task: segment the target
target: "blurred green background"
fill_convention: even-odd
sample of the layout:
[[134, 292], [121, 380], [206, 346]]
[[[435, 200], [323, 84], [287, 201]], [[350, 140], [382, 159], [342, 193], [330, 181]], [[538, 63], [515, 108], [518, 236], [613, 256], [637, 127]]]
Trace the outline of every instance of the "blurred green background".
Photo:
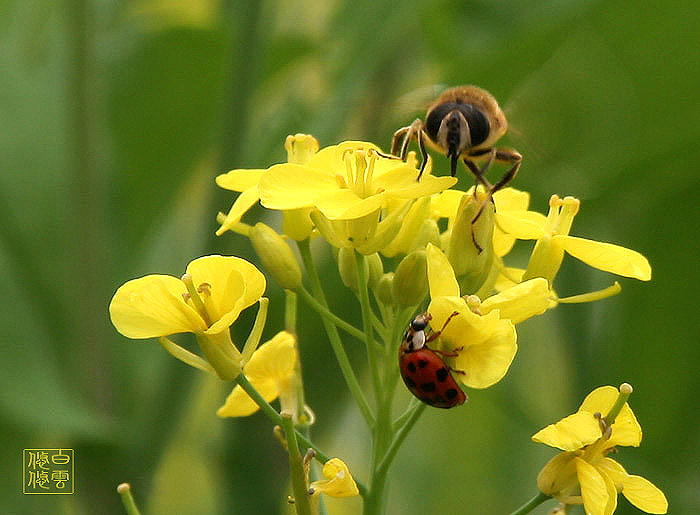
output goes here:
[[[520, 350], [508, 376], [489, 391], [473, 391], [467, 407], [448, 411], [429, 410], [417, 424], [392, 469], [388, 513], [508, 513], [535, 495], [535, 476], [554, 451], [529, 440], [534, 431], [574, 411], [587, 393], [597, 386], [628, 381], [636, 388], [630, 402], [645, 432], [640, 449], [621, 448], [618, 458], [630, 472], [648, 477], [668, 495], [671, 514], [700, 513], [699, 365], [697, 310], [699, 112], [698, 9], [686, 0], [672, 0], [643, 7], [634, 0], [537, 2], [433, 0], [424, 2], [216, 1], [6, 0], [0, 3], [0, 204], [5, 209], [1, 226], [0, 440], [2, 444], [0, 507], [2, 513], [123, 513], [115, 486], [127, 480], [147, 513], [276, 513], [285, 510], [287, 463], [264, 416], [222, 420], [213, 416], [228, 390], [168, 356], [154, 341], [130, 341], [115, 332], [106, 309], [114, 290], [126, 280], [157, 271], [180, 276], [190, 259], [213, 252], [253, 258], [248, 242], [238, 236], [215, 237], [215, 212], [228, 210], [234, 196], [215, 187], [213, 177], [232, 168], [267, 166], [284, 160], [283, 137], [296, 132], [313, 133], [324, 146], [345, 139], [372, 140], [387, 148], [393, 131], [422, 114], [426, 91], [436, 84], [478, 84], [493, 93], [505, 107], [513, 129], [505, 141], [522, 152], [525, 161], [513, 186], [532, 192], [532, 207], [544, 212], [551, 193], [570, 194], [583, 200], [571, 234], [621, 244], [646, 254], [654, 269], [651, 283], [622, 279], [623, 294], [595, 304], [564, 306], [518, 327]], [[314, 315], [303, 309], [300, 326], [308, 399], [318, 418], [313, 434], [328, 454], [342, 456], [359, 479], [365, 480], [367, 434]], [[77, 491], [73, 496], [22, 496], [22, 448], [74, 447]], [[562, 296], [607, 286], [614, 278], [568, 259], [555, 286]], [[281, 320], [281, 292], [271, 283], [272, 316], [267, 332], [273, 335]], [[326, 261], [330, 299], [346, 295]], [[361, 505], [355, 500], [333, 504], [351, 514]], [[621, 496], [618, 513], [637, 512]], [[446, 161], [437, 158], [436, 174], [447, 171]], [[359, 313], [350, 306], [345, 316], [357, 322]], [[470, 185], [462, 169], [460, 187]]]

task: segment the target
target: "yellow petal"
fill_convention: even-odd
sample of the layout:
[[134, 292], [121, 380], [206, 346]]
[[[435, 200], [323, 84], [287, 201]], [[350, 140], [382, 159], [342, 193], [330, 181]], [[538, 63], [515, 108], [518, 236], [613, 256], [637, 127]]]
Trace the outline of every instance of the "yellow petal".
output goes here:
[[543, 468], [539, 473], [537, 479], [538, 489], [545, 494], [557, 497], [570, 494], [569, 490], [571, 490], [575, 485], [574, 479], [575, 473], [574, 459], [577, 453], [571, 452], [562, 452], [553, 457]]
[[416, 181], [418, 171], [411, 167], [404, 166], [395, 169], [380, 177], [373, 181], [373, 187], [384, 189], [394, 197], [405, 199], [413, 199], [422, 197], [426, 197], [439, 192], [448, 189], [458, 181], [456, 177], [445, 176], [437, 177], [430, 175], [424, 175], [420, 181]]
[[185, 285], [177, 278], [165, 275], [150, 275], [127, 282], [118, 289], [112, 299], [109, 308], [111, 320], [117, 330], [126, 337], [140, 339], [164, 336], [184, 332], [204, 331], [206, 327], [204, 321], [196, 311], [185, 302], [182, 295], [187, 291]]
[[612, 433], [609, 442], [610, 446], [631, 446], [638, 447], [642, 439], [642, 430], [634, 414], [626, 402], [612, 425]]
[[493, 199], [496, 206], [496, 211], [526, 211], [529, 205], [530, 195], [528, 192], [518, 190], [514, 188], [508, 187], [498, 191], [493, 194]]
[[426, 249], [427, 267], [427, 271], [431, 300], [441, 296], [449, 296], [460, 297], [460, 290], [451, 265], [446, 255], [437, 247], [432, 244], [428, 244]]
[[199, 258], [191, 262], [187, 268], [187, 273], [192, 276], [194, 284], [198, 287], [203, 284], [208, 284], [209, 297], [207, 307], [212, 318], [212, 325], [206, 332], [215, 334], [230, 326], [237, 318], [242, 310], [254, 304], [263, 294], [266, 286], [265, 277], [255, 266], [243, 259], [231, 256], [212, 255]]
[[652, 483], [643, 477], [634, 475], [630, 475], [625, 480], [623, 484], [622, 494], [636, 507], [648, 513], [657, 514], [662, 514], [667, 513], [668, 507], [668, 502], [662, 491]]
[[[366, 152], [370, 150], [381, 152], [378, 146], [369, 142], [348, 140], [338, 144], [325, 147], [318, 151], [305, 165], [323, 170], [330, 170], [337, 166], [341, 162], [344, 172], [343, 156], [349, 151], [362, 151]], [[375, 173], [380, 174], [389, 167], [394, 167], [397, 160], [393, 159], [377, 159], [375, 167]]]
[[[257, 411], [259, 407], [238, 384], [229, 395], [222, 406], [216, 412], [217, 416], [222, 417], [238, 417], [251, 415]], [[279, 394], [277, 385], [275, 381], [250, 377], [249, 381], [253, 386], [263, 397], [268, 402], [273, 401]]]
[[447, 190], [431, 197], [431, 211], [433, 216], [439, 218], [453, 218], [455, 217], [462, 198], [465, 193], [463, 191], [455, 190]]
[[242, 192], [256, 186], [263, 175], [267, 170], [265, 169], [236, 169], [220, 175], [216, 177], [216, 184], [220, 187], [228, 190]]
[[[505, 188], [494, 193], [493, 198], [497, 213], [512, 211], [526, 211], [529, 203], [529, 193], [517, 190], [513, 188]], [[516, 240], [515, 236], [505, 233], [496, 223], [493, 239], [493, 244], [494, 252], [497, 256], [501, 257], [507, 254], [513, 246]]]
[[278, 381], [287, 379], [293, 375], [297, 357], [295, 339], [291, 333], [284, 331], [280, 331], [270, 340], [261, 345], [253, 354], [250, 360], [244, 367], [244, 372], [249, 378], [266, 379]]
[[512, 267], [503, 267], [500, 271], [499, 275], [494, 285], [494, 289], [500, 292], [512, 287], [520, 283], [526, 270]]
[[557, 235], [552, 238], [552, 243], [563, 247], [566, 252], [587, 264], [595, 268], [622, 276], [635, 278], [641, 280], [647, 281], [651, 279], [651, 268], [647, 259], [641, 253], [616, 245], [571, 236]]
[[614, 483], [617, 491], [621, 491], [623, 486], [624, 481], [628, 475], [624, 468], [617, 462], [610, 458], [606, 457], [595, 463], [600, 472], [608, 476]]
[[581, 488], [581, 494], [586, 513], [592, 515], [605, 515], [609, 497], [608, 488], [604, 479], [594, 466], [582, 459], [577, 457], [574, 460], [576, 468], [577, 477]]
[[541, 443], [567, 451], [571, 451], [579, 449], [594, 442], [601, 437], [601, 431], [598, 421], [589, 412], [579, 412], [574, 414], [570, 415], [559, 421], [546, 427], [533, 435], [532, 440]]
[[463, 346], [455, 360], [455, 368], [462, 370], [466, 374], [458, 374], [457, 378], [468, 387], [477, 388], [486, 388], [496, 383], [505, 376], [517, 352], [517, 337], [514, 325], [508, 319], [499, 319], [497, 313], [493, 312], [482, 316], [476, 316], [476, 320], [465, 323], [471, 316], [467, 312], [455, 317], [446, 330], [444, 338], [450, 342], [450, 348], [455, 349]]
[[495, 309], [500, 310], [500, 317], [510, 319], [515, 325], [533, 316], [544, 313], [550, 305], [551, 294], [547, 280], [543, 278], [535, 278], [507, 289], [484, 300], [480, 305], [482, 313], [487, 313]]
[[338, 183], [332, 170], [320, 170], [310, 166], [311, 162], [321, 154], [322, 150], [306, 165], [290, 164], [283, 164], [272, 166], [260, 180], [258, 186], [262, 205], [270, 209], [285, 210], [306, 207], [312, 207], [314, 200], [325, 193], [340, 189]]
[[348, 189], [337, 189], [324, 192], [313, 199], [313, 205], [317, 206], [320, 211], [331, 220], [353, 220], [367, 215], [374, 212], [383, 207], [386, 202], [386, 196], [382, 193], [362, 199], [355, 193]]
[[325, 463], [322, 470], [323, 475], [326, 479], [312, 482], [309, 488], [317, 492], [322, 492], [333, 497], [349, 497], [358, 495], [359, 493], [357, 486], [345, 463], [341, 460], [337, 458], [332, 458]]
[[495, 219], [497, 227], [505, 233], [519, 239], [538, 239], [545, 235], [544, 229], [546, 218], [544, 215], [531, 211], [497, 211]]
[[231, 229], [235, 224], [239, 222], [244, 214], [254, 205], [259, 201], [259, 195], [256, 185], [242, 192], [235, 201], [220, 228], [215, 232], [218, 236]]
[[608, 496], [608, 501], [605, 508], [605, 515], [612, 515], [617, 507], [617, 496], [618, 492], [614, 483], [612, 479], [604, 473], [601, 469], [596, 467], [602, 478], [604, 479]]
[[619, 390], [612, 386], [603, 386], [597, 388], [587, 395], [580, 407], [578, 411], [586, 411], [590, 413], [600, 412], [602, 416], [605, 416], [613, 406], [619, 395]]

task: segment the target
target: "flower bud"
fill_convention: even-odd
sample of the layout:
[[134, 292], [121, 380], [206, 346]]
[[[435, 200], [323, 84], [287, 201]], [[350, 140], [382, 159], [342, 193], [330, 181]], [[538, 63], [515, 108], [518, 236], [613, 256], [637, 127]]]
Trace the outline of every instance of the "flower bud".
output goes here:
[[376, 288], [384, 272], [383, 269], [383, 264], [381, 258], [378, 253], [374, 253], [366, 256], [366, 261], [369, 267], [368, 274], [368, 281], [369, 287], [373, 290]]
[[283, 210], [283, 222], [282, 226], [284, 234], [297, 241], [303, 241], [309, 237], [313, 229], [313, 223], [310, 218], [309, 214], [311, 210], [310, 208], [301, 208], [297, 209]]
[[[348, 247], [343, 247], [338, 250], [336, 258], [338, 263], [339, 274], [344, 285], [349, 288], [355, 293], [359, 293], [356, 269], [356, 262], [355, 249]], [[368, 286], [373, 289], [376, 287], [383, 273], [383, 266], [380, 258], [378, 254], [374, 253], [363, 259], [364, 275], [367, 279]]]
[[382, 275], [374, 291], [378, 301], [385, 305], [390, 306], [394, 304], [393, 289], [394, 272], [389, 272]]
[[426, 253], [424, 249], [420, 249], [412, 252], [405, 257], [399, 264], [395, 272], [392, 288], [394, 300], [397, 304], [405, 306], [413, 306], [419, 304], [426, 296], [428, 292], [427, 269], [427, 264]]
[[[341, 247], [338, 251], [338, 257], [337, 255], [339, 273], [343, 284], [354, 292], [358, 294], [357, 276], [356, 272], [355, 253], [354, 249], [350, 247]], [[366, 269], [365, 272], [368, 273], [368, 267], [365, 262]]]
[[387, 246], [381, 249], [382, 254], [388, 257], [392, 257], [400, 253], [408, 253], [416, 247], [415, 243], [417, 234], [423, 223], [430, 214], [430, 197], [425, 197], [416, 201], [410, 208], [403, 220], [396, 235]]
[[260, 222], [252, 227], [249, 235], [251, 242], [265, 269], [284, 289], [296, 289], [301, 283], [301, 271], [297, 260], [289, 246], [279, 234], [271, 228]]
[[440, 231], [437, 222], [433, 219], [428, 219], [424, 220], [419, 230], [409, 251], [411, 251], [420, 248], [425, 248], [429, 242], [436, 246], [440, 247], [441, 239]]
[[287, 163], [304, 164], [310, 160], [319, 150], [319, 143], [313, 136], [304, 134], [296, 134], [294, 135], [288, 135], [285, 142], [285, 148], [287, 152]]
[[[489, 199], [476, 199], [470, 194], [465, 194], [460, 203], [455, 221], [453, 225], [447, 250], [447, 255], [460, 285], [460, 291], [465, 294], [476, 292], [487, 278], [493, 263], [493, 234], [495, 222], [495, 211], [493, 202]], [[473, 219], [479, 214], [475, 223]], [[482, 209], [482, 201], [486, 203]]]

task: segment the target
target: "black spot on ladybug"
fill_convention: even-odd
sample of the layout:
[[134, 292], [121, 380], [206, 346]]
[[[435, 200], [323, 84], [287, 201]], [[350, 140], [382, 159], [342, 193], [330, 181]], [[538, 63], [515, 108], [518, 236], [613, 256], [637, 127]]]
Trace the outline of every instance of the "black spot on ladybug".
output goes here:
[[453, 389], [448, 389], [445, 393], [448, 399], [448, 400], [452, 400], [456, 398], [458, 394], [458, 392], [456, 389], [452, 388]]
[[417, 369], [415, 363], [411, 361], [411, 362], [408, 363], [407, 367], [410, 372], [415, 373]]
[[438, 395], [433, 398], [433, 403], [436, 404], [443, 404], [445, 403], [445, 399], [442, 396]]
[[418, 362], [418, 364], [419, 368], [423, 368], [428, 365], [428, 361], [424, 359], [420, 359]]
[[436, 390], [436, 384], [433, 382], [428, 382], [420, 385], [420, 388], [424, 391], [428, 392], [432, 392]]
[[443, 382], [447, 379], [448, 375], [448, 370], [444, 367], [439, 369], [436, 372], [436, 376], [439, 382]]
[[416, 387], [416, 383], [409, 377], [405, 376], [404, 379], [405, 382], [409, 388], [414, 388]]

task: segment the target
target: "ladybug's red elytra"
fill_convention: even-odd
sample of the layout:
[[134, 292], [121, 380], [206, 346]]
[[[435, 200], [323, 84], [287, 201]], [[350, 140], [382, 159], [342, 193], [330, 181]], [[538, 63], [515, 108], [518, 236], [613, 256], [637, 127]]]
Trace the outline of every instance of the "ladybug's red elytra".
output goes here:
[[425, 312], [415, 317], [406, 330], [403, 340], [399, 348], [399, 369], [404, 382], [413, 395], [430, 406], [441, 408], [451, 408], [462, 404], [467, 400], [467, 396], [461, 389], [450, 372], [464, 374], [463, 371], [453, 369], [445, 363], [440, 355], [452, 357], [456, 356], [457, 352], [448, 352], [429, 348], [426, 344], [438, 338], [449, 322], [458, 312], [454, 311], [447, 319], [440, 330], [426, 334], [426, 329], [432, 317], [431, 313]]

